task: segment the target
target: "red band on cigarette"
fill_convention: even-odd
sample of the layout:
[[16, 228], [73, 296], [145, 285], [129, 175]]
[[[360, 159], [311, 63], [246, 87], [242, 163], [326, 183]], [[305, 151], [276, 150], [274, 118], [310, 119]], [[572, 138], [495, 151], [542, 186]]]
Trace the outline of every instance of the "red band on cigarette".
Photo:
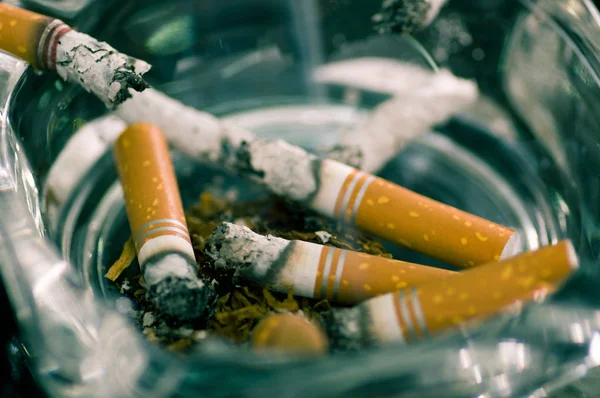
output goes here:
[[47, 67], [50, 70], [55, 70], [56, 66], [57, 50], [58, 44], [62, 36], [68, 32], [72, 30], [72, 28], [68, 26], [63, 24], [58, 30], [53, 39], [50, 48], [49, 59], [50, 59], [49, 63]]

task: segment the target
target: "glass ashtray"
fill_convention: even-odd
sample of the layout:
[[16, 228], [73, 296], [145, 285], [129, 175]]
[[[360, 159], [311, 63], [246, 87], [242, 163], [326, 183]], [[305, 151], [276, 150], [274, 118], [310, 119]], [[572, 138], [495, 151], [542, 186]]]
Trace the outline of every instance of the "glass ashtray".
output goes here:
[[[104, 276], [131, 234], [111, 147], [126, 124], [88, 93], [47, 73], [35, 72], [22, 61], [0, 53], [0, 87], [2, 110], [0, 137], [0, 271], [22, 334], [22, 348], [39, 383], [50, 396], [252, 397], [257, 396], [493, 397], [500, 396], [594, 396], [594, 370], [600, 363], [599, 261], [600, 199], [600, 121], [597, 117], [600, 21], [597, 10], [586, 1], [483, 1], [476, 4], [449, 3], [432, 25], [412, 36], [388, 36], [375, 33], [371, 19], [381, 4], [367, 1], [230, 0], [226, 2], [183, 0], [67, 3], [61, 13], [61, 1], [29, 1], [24, 6], [46, 10], [123, 51], [154, 65], [147, 78], [151, 85], [185, 104], [210, 113], [268, 139], [283, 139], [318, 154], [337, 143], [342, 133], [364, 121], [379, 104], [402, 91], [403, 80], [394, 67], [409, 64], [431, 72], [445, 68], [478, 84], [478, 101], [407, 142], [376, 174], [421, 194], [518, 231], [521, 251], [532, 250], [570, 238], [580, 258], [580, 269], [561, 290], [544, 300], [493, 318], [475, 327], [463, 328], [417, 344], [399, 344], [313, 359], [260, 355], [217, 339], [204, 341], [185, 356], [154, 345], [132, 323], [132, 313], [141, 310]], [[233, 187], [238, 199], [259, 197], [265, 191], [241, 177], [198, 162], [175, 149], [171, 152], [185, 208], [190, 208], [204, 191], [226, 196]], [[433, 266], [446, 266], [436, 260], [386, 242], [382, 244], [395, 258]], [[320, 70], [341, 67], [327, 82], [315, 78]], [[343, 69], [344, 62], [363, 61], [363, 69]]]

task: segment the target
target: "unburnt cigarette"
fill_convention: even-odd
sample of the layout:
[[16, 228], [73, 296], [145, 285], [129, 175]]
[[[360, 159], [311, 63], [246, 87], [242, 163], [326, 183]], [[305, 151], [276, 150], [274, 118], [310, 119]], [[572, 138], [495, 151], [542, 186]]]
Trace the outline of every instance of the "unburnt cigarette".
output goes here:
[[249, 131], [222, 121], [211, 115], [186, 106], [153, 89], [136, 94], [117, 109], [117, 114], [129, 123], [146, 120], [161, 127], [170, 143], [179, 150], [203, 162], [219, 165], [263, 185], [273, 193], [299, 202], [323, 215], [341, 220], [390, 241], [424, 253], [458, 267], [470, 267], [510, 256], [519, 250], [519, 240], [515, 231], [435, 201], [367, 173], [329, 159], [324, 160], [282, 140], [270, 141], [258, 139]]
[[299, 315], [287, 314], [275, 314], [267, 317], [260, 321], [254, 329], [252, 333], [251, 342], [255, 350], [260, 351], [276, 351], [289, 354], [317, 356], [325, 354], [328, 349], [328, 341], [326, 336], [322, 329], [314, 323]]
[[518, 303], [534, 299], [540, 295], [554, 290], [570, 276], [578, 267], [578, 258], [570, 241], [563, 241], [554, 246], [546, 247], [533, 252], [528, 252], [500, 262], [489, 263], [480, 267], [427, 282], [419, 286], [380, 296], [367, 301], [351, 309], [332, 309], [327, 322], [330, 335], [335, 341], [342, 341], [350, 346], [359, 346], [363, 344], [376, 344], [394, 341], [408, 343], [423, 340], [469, 321], [486, 318], [498, 313]]
[[373, 16], [373, 20], [379, 33], [384, 34], [390, 33], [409, 34], [425, 28], [430, 25], [437, 16], [447, 0], [384, 0], [380, 12]]
[[141, 76], [151, 68], [147, 63], [120, 53], [106, 43], [98, 41], [90, 36], [76, 31], [62, 21], [0, 2], [0, 49], [8, 52], [27, 61], [35, 69], [55, 71], [63, 80], [79, 84], [87, 91], [96, 95], [108, 108], [118, 105], [130, 96], [129, 87], [139, 92], [149, 86]]
[[195, 257], [184, 215], [182, 203], [166, 141], [160, 130], [153, 125], [140, 123], [129, 126], [120, 136], [114, 146], [114, 154], [119, 176], [123, 189], [127, 213], [138, 258], [150, 298], [159, 310], [178, 319], [196, 319], [203, 311], [207, 300], [209, 287], [197, 278]]
[[285, 294], [292, 288], [295, 295], [318, 299], [327, 299], [333, 302], [348, 304], [355, 304], [376, 296], [419, 284], [454, 273], [450, 271], [366, 254], [303, 241], [290, 241], [276, 237], [257, 234], [245, 227], [229, 223], [224, 223], [215, 229], [208, 244], [208, 253], [215, 260], [215, 266], [235, 269], [240, 277]]

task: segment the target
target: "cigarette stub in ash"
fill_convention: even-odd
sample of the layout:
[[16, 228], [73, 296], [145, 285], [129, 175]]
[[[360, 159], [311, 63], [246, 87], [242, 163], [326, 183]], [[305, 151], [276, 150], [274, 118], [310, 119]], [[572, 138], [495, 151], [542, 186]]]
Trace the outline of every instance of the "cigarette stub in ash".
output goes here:
[[454, 272], [356, 252], [302, 241], [289, 241], [284, 239], [256, 234], [246, 227], [223, 222], [214, 232], [209, 243], [209, 253], [213, 258], [217, 267], [234, 268], [241, 277], [280, 292], [287, 292], [292, 288], [295, 295], [347, 304], [355, 304], [370, 298], [452, 274]]
[[287, 314], [274, 314], [263, 319], [254, 329], [252, 333], [251, 342], [255, 350], [260, 351], [278, 352], [297, 355], [322, 355], [326, 353], [328, 349], [328, 340], [321, 328], [310, 321], [299, 315]]
[[419, 341], [475, 319], [483, 319], [498, 313], [520, 302], [530, 300], [554, 290], [570, 276], [578, 267], [578, 258], [570, 241], [563, 241], [555, 246], [549, 246], [533, 252], [528, 252], [503, 261], [487, 264], [474, 269], [440, 278], [409, 289], [405, 289], [371, 299], [351, 309], [332, 310], [328, 325], [331, 337], [352, 345], [382, 343], [391, 341], [410, 342]]
[[208, 286], [198, 279], [196, 272], [196, 264], [178, 187], [166, 140], [158, 128], [150, 124], [139, 123], [130, 126], [123, 132], [114, 145], [114, 154], [120, 180], [123, 187], [127, 213], [138, 258], [151, 300], [162, 312], [180, 319], [196, 319], [202, 312], [207, 300]]
[[102, 100], [108, 108], [119, 104], [130, 97], [129, 88], [139, 91], [149, 87], [141, 76], [151, 68], [147, 63], [120, 53], [110, 46], [87, 35], [76, 31], [62, 21], [2, 3], [0, 3], [0, 48], [25, 60], [37, 69], [56, 71], [63, 80], [76, 83]]
[[431, 24], [438, 15], [441, 9], [448, 0], [384, 0], [381, 11], [372, 18], [379, 33], [384, 34], [394, 33], [403, 34], [409, 34], [425, 28]]

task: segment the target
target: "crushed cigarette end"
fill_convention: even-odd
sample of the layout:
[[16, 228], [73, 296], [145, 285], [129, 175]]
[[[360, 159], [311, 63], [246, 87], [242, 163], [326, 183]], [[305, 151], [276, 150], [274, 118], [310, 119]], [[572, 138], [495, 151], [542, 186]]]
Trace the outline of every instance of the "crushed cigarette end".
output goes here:
[[105, 275], [105, 277], [113, 282], [117, 280], [124, 270], [128, 268], [132, 264], [136, 257], [135, 246], [134, 248], [133, 238], [130, 237], [124, 245], [120, 256], [114, 264], [113, 264]]

